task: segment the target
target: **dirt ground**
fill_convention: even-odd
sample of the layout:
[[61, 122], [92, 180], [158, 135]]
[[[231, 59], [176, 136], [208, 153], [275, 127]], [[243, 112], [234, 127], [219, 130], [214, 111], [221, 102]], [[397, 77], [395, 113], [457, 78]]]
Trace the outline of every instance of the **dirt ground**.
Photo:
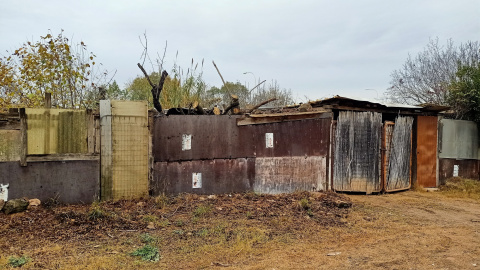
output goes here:
[[[9, 269], [9, 257], [28, 256], [29, 262], [24, 265], [24, 269], [265, 269], [473, 269], [480, 266], [480, 208], [478, 200], [446, 196], [441, 192], [407, 191], [383, 195], [349, 195], [330, 193], [311, 193], [303, 192], [286, 195], [230, 194], [215, 196], [202, 196], [186, 194], [175, 197], [164, 197], [127, 201], [108, 202], [71, 206], [45, 205], [25, 212], [9, 215], [0, 214], [0, 269]], [[147, 245], [159, 248], [159, 261], [151, 262], [132, 256], [132, 252]]]

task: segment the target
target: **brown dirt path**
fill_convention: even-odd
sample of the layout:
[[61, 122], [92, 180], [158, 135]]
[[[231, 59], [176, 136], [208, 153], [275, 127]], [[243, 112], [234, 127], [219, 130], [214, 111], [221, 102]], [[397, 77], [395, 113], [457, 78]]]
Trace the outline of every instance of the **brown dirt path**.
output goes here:
[[[314, 235], [307, 241], [303, 242], [299, 241], [290, 246], [276, 250], [259, 261], [247, 267], [238, 267], [246, 269], [475, 269], [480, 267], [480, 206], [477, 201], [466, 199], [453, 199], [434, 193], [408, 191], [392, 194], [367, 196], [363, 195], [349, 195], [355, 207], [347, 219], [348, 224], [347, 228], [332, 228]], [[334, 252], [342, 252], [334, 256], [327, 255]]]

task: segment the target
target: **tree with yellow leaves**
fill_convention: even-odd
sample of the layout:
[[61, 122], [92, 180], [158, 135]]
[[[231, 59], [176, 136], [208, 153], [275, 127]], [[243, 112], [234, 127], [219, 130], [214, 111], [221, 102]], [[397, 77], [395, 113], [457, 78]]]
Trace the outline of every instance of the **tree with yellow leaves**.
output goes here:
[[68, 38], [64, 36], [62, 30], [56, 37], [50, 33], [40, 37], [40, 41], [34, 42], [26, 42], [19, 48], [0, 59], [0, 107], [42, 107], [45, 93], [51, 93], [52, 105], [59, 108], [90, 108], [95, 106], [98, 93], [97, 89], [99, 85], [105, 84], [108, 73], [107, 71], [99, 71], [98, 65], [95, 61], [95, 55], [88, 51], [83, 41], [76, 45], [72, 45]]

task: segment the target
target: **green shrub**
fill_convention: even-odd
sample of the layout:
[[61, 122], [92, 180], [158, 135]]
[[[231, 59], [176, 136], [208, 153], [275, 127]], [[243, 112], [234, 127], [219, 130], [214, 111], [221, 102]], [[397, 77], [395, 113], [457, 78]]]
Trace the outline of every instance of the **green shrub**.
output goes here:
[[150, 245], [146, 245], [143, 247], [138, 249], [131, 253], [129, 255], [141, 257], [142, 260], [145, 261], [150, 261], [155, 262], [159, 261], [159, 259], [160, 257], [158, 248], [154, 247]]
[[17, 258], [18, 257], [11, 256], [8, 260], [8, 265], [12, 267], [21, 267], [30, 261], [30, 258], [26, 256], [22, 256]]

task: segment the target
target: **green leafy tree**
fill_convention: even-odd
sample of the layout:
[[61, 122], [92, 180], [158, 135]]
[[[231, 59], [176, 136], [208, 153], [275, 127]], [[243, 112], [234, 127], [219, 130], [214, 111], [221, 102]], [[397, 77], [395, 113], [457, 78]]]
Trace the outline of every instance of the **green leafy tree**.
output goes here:
[[4, 106], [15, 106], [36, 107], [43, 106], [44, 93], [51, 93], [53, 105], [60, 108], [88, 108], [96, 105], [97, 86], [105, 82], [108, 72], [100, 71], [95, 60], [96, 56], [92, 53], [87, 51], [86, 45], [83, 41], [76, 45], [72, 45], [68, 38], [64, 36], [62, 31], [56, 37], [49, 33], [36, 42], [26, 42], [22, 46], [1, 59], [0, 66], [0, 103]]
[[226, 81], [226, 85], [224, 85], [219, 88], [214, 86], [207, 90], [205, 95], [203, 98], [208, 107], [212, 105], [217, 104], [223, 105], [223, 107], [227, 107], [230, 103], [231, 99], [231, 94], [238, 96], [240, 105], [241, 107], [248, 103], [249, 90], [244, 85], [239, 82], [234, 83]]
[[449, 103], [452, 105], [455, 112], [455, 117], [458, 119], [471, 120], [480, 123], [480, 63], [475, 66], [464, 66], [460, 67], [456, 74], [456, 77], [449, 86], [450, 93], [448, 99]]
[[114, 99], [119, 100], [126, 99], [127, 97], [126, 91], [121, 89], [118, 85], [116, 81], [111, 82], [106, 88], [106, 98], [110, 99]]
[[[164, 109], [182, 107], [186, 107], [195, 102], [202, 103], [201, 97], [205, 94], [206, 85], [202, 78], [201, 74], [197, 75], [187, 73], [186, 79], [182, 80], [178, 73], [173, 73], [174, 77], [167, 76], [167, 77], [164, 83], [160, 98], [160, 102]], [[126, 96], [131, 100], [147, 100], [151, 109], [153, 106], [153, 98], [151, 92], [151, 86], [148, 81], [144, 76], [139, 75], [127, 84], [126, 89]], [[160, 80], [161, 74], [157, 72], [153, 72], [149, 75], [151, 82], [157, 82]]]
[[264, 101], [274, 98], [278, 99], [268, 104], [270, 106], [280, 107], [293, 103], [292, 95], [290, 90], [281, 89], [277, 82], [274, 81], [267, 85], [265, 84], [261, 85], [255, 89], [250, 90], [244, 85], [239, 82], [234, 83], [232, 82], [226, 82], [226, 87], [225, 85], [220, 88], [214, 86], [209, 89], [203, 99], [210, 106], [213, 104], [219, 104], [225, 107], [229, 105], [231, 99], [230, 94], [237, 95], [239, 98], [240, 108], [248, 109]]

